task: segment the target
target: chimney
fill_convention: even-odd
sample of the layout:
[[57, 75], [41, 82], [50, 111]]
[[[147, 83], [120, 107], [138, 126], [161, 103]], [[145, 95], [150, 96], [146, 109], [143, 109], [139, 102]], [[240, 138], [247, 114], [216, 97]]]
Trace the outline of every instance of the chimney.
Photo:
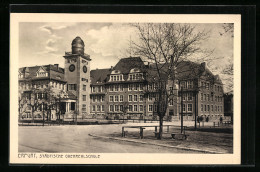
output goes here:
[[113, 66], [111, 66], [111, 70], [113, 70]]
[[202, 64], [201, 62], [201, 66], [203, 70], [203, 72], [206, 68], [206, 63], [204, 61]]
[[54, 66], [57, 68], [55, 69], [59, 69], [59, 64], [54, 64]]

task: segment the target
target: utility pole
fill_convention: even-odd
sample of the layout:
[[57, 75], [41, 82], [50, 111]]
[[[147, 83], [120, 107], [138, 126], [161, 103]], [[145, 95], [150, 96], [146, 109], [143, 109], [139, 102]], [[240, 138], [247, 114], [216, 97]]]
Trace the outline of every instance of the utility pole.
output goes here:
[[42, 106], [43, 118], [43, 127], [44, 125], [44, 120], [45, 122], [44, 116], [45, 118], [44, 114], [44, 110], [45, 106], [44, 108], [44, 102], [42, 102]]
[[183, 87], [181, 87], [181, 133], [183, 133]]
[[195, 90], [194, 95], [195, 101], [194, 105], [195, 105], [194, 109], [195, 117], [195, 131], [197, 128], [197, 94]]

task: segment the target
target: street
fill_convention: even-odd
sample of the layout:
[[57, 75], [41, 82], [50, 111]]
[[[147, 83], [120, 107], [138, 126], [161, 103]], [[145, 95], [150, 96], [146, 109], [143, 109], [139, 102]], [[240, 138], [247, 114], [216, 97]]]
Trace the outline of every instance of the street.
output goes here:
[[19, 127], [19, 152], [30, 152], [69, 153], [198, 153], [195, 151], [188, 151], [172, 148], [163, 147], [159, 146], [136, 143], [106, 139], [94, 138], [88, 134], [102, 135], [111, 134], [121, 132], [121, 128], [122, 124], [116, 125], [83, 125], [47, 126], [28, 126], [30, 127], [22, 126]]

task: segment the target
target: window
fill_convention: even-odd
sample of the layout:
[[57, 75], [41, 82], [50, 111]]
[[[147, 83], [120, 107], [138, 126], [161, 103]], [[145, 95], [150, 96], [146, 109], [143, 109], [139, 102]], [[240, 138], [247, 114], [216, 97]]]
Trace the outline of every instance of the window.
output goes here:
[[208, 101], [210, 101], [210, 98], [208, 93], [207, 96]]
[[110, 85], [109, 88], [110, 92], [113, 92], [114, 90], [114, 89], [113, 85]]
[[133, 85], [131, 84], [128, 85], [128, 89], [130, 92], [133, 88]]
[[172, 98], [169, 102], [169, 105], [172, 106], [173, 106], [173, 102]]
[[189, 81], [187, 82], [188, 88], [193, 88], [193, 81]]
[[180, 87], [185, 89], [186, 87], [186, 82], [184, 81], [182, 81], [180, 85], [182, 86]]
[[192, 93], [188, 93], [188, 99], [189, 101], [192, 100]]
[[100, 105], [97, 105], [97, 111], [100, 112], [101, 110], [101, 109]]
[[204, 99], [206, 102], [207, 99], [206, 94], [204, 94]]
[[115, 105], [115, 111], [118, 112], [119, 110], [119, 106], [117, 105]]
[[101, 102], [105, 101], [104, 100], [104, 96], [101, 96]]
[[209, 83], [206, 83], [206, 89], [210, 90], [209, 89]]
[[151, 90], [152, 90], [152, 86], [151, 82], [148, 86], [148, 89]]
[[140, 84], [139, 86], [139, 90], [142, 91], [143, 89], [143, 84]]
[[109, 106], [109, 110], [110, 112], [114, 111], [114, 106], [112, 105]]
[[115, 85], [115, 91], [118, 92], [119, 88], [119, 86], [117, 85]]
[[95, 87], [93, 85], [92, 90], [92, 92], [95, 93], [96, 91]]
[[149, 107], [148, 111], [151, 112], [153, 111], [153, 105], [149, 105]]
[[110, 103], [111, 102], [115, 101], [112, 99], [115, 97], [111, 96], [109, 98]]
[[207, 106], [205, 104], [204, 109], [205, 113], [207, 110]]
[[123, 85], [120, 85], [120, 91], [123, 91]]
[[201, 104], [201, 110], [203, 113], [203, 104]]
[[215, 96], [215, 102], [217, 102], [217, 96]]
[[184, 102], [186, 99], [186, 93], [183, 93], [182, 98]]
[[219, 111], [219, 105], [218, 107], [218, 113]]
[[217, 112], [217, 106], [215, 104], [215, 112]]
[[137, 95], [134, 95], [134, 101], [137, 102]]
[[121, 78], [123, 78], [121, 74], [120, 77], [120, 81], [124, 80]]
[[148, 96], [148, 101], [152, 101], [152, 97], [150, 93]]
[[187, 111], [186, 110], [186, 105], [184, 103], [182, 107], [183, 112]]
[[137, 105], [134, 105], [134, 110], [136, 113], [137, 109]]
[[[76, 88], [76, 84], [68, 84], [68, 90], [76, 90], [74, 91], [78, 90]], [[56, 89], [56, 87], [57, 87], [55, 82], [54, 84]]]
[[188, 104], [188, 112], [192, 112], [192, 104]]
[[101, 111], [104, 112], [104, 105], [101, 105]]
[[123, 95], [120, 95], [120, 102], [123, 102]]
[[208, 109], [206, 110], [210, 111], [210, 105], [207, 105]]
[[222, 106], [220, 106], [220, 112], [222, 112]]
[[86, 101], [86, 95], [83, 95], [83, 101]]
[[139, 95], [139, 101], [142, 102], [143, 100], [143, 95]]
[[214, 111], [213, 105], [211, 105], [211, 111]]
[[139, 105], [139, 111], [142, 112], [143, 110], [143, 105]]
[[123, 105], [120, 105], [120, 110], [122, 113], [123, 109]]
[[113, 101], [118, 102], [119, 98], [117, 94], [115, 97], [115, 100]]
[[213, 93], [211, 96], [211, 101], [213, 101]]
[[154, 112], [157, 112], [157, 105], [155, 103], [154, 108]]
[[134, 90], [136, 90], [137, 92], [138, 88], [138, 84], [134, 84]]
[[201, 99], [203, 102], [203, 93], [201, 93]]
[[92, 111], [95, 112], [95, 105], [92, 106]]
[[86, 104], [82, 104], [82, 111], [85, 112], [86, 112]]
[[128, 110], [131, 111], [133, 111], [133, 109], [132, 105], [129, 105], [129, 106]]
[[101, 92], [101, 86], [98, 86], [98, 92]]
[[129, 95], [128, 97], [128, 101], [132, 101], [132, 95]]
[[97, 102], [100, 102], [100, 98], [101, 100], [100, 96], [97, 96]]

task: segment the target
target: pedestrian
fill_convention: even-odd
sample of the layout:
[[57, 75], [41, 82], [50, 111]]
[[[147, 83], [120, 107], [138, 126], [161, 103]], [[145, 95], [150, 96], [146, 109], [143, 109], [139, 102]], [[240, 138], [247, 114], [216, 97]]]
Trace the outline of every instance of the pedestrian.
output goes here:
[[221, 115], [220, 120], [221, 125], [223, 120], [222, 116]]

